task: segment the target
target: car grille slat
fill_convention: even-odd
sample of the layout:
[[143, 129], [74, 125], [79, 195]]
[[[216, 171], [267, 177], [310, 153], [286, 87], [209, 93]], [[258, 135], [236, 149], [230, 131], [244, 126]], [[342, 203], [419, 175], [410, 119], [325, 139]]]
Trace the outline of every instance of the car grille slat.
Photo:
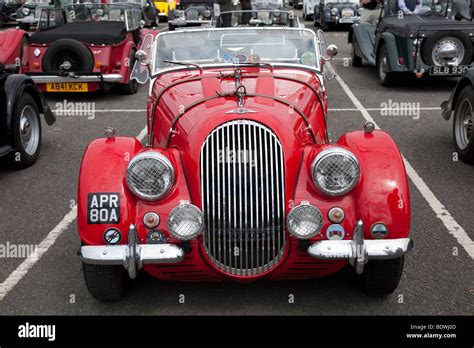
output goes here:
[[266, 272], [276, 265], [283, 255], [285, 244], [285, 232], [284, 175], [282, 147], [276, 135], [269, 129], [257, 122], [245, 120], [239, 120], [226, 123], [213, 130], [204, 143], [201, 152], [201, 177], [202, 205], [206, 222], [206, 230], [203, 235], [204, 248], [210, 260], [222, 271], [236, 276], [253, 276]]

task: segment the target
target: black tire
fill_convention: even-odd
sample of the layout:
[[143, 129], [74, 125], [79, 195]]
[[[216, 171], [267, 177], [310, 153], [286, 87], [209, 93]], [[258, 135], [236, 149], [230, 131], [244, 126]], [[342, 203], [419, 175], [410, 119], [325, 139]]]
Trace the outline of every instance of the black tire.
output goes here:
[[[28, 167], [35, 163], [38, 157], [40, 152], [42, 131], [41, 126], [41, 122], [39, 110], [35, 100], [29, 93], [23, 93], [20, 97], [14, 109], [13, 120], [13, 150], [9, 157], [9, 161], [12, 167], [16, 169], [23, 169]], [[25, 136], [34, 132], [36, 140], [32, 140], [30, 144], [28, 141], [25, 145], [22, 140], [22, 129]], [[24, 126], [23, 119], [26, 117], [29, 126]]]
[[118, 301], [126, 294], [129, 288], [129, 278], [125, 270], [122, 266], [104, 265], [94, 265], [82, 263], [84, 279], [89, 293], [95, 298], [101, 301]]
[[370, 260], [365, 266], [364, 271], [360, 277], [362, 289], [367, 296], [376, 297], [383, 297], [394, 292], [399, 284], [403, 270], [404, 262], [404, 256], [400, 258], [387, 260]]
[[425, 63], [430, 66], [436, 65], [432, 58], [432, 54], [433, 48], [437, 42], [444, 38], [451, 37], [459, 39], [462, 43], [465, 49], [465, 53], [463, 59], [459, 65], [469, 65], [471, 61], [473, 52], [472, 44], [470, 38], [465, 34], [461, 31], [442, 31], [434, 33], [434, 35], [426, 39], [423, 44], [421, 50], [422, 58]]
[[19, 23], [19, 27], [21, 30], [28, 31], [30, 30], [30, 24], [28, 23]]
[[356, 52], [356, 48], [357, 42], [355, 38], [355, 36], [352, 41], [351, 48], [351, 63], [353, 67], [361, 67], [363, 62], [362, 57], [359, 57]]
[[[457, 152], [460, 160], [469, 164], [474, 164], [474, 142], [472, 134], [473, 118], [472, 120], [474, 109], [474, 91], [470, 84], [462, 89], [459, 95], [455, 106], [453, 120], [453, 135], [456, 152]], [[463, 123], [467, 120], [467, 124]]]
[[4, 25], [4, 18], [1, 14], [0, 16], [0, 27], [1, 29]]
[[[120, 84], [120, 89], [122, 94], [127, 95], [132, 95], [137, 93], [139, 86], [137, 80], [133, 79], [129, 79], [129, 82], [126, 84]], [[135, 61], [135, 50], [130, 51], [129, 59], [130, 65], [129, 74], [131, 74]]]
[[380, 46], [379, 52], [377, 56], [377, 71], [379, 79], [380, 82], [382, 86], [387, 87], [393, 86], [395, 83], [395, 73], [393, 72], [386, 71], [384, 67], [388, 64], [387, 61], [388, 61], [387, 52], [384, 44], [382, 44], [381, 48]]
[[168, 23], [168, 29], [169, 31], [173, 31], [177, 28], [172, 24]]
[[94, 63], [94, 59], [90, 50], [84, 45], [78, 41], [71, 39], [61, 39], [54, 42], [47, 50], [42, 61], [44, 72], [56, 72], [61, 69], [57, 65], [61, 60], [59, 54], [68, 54], [72, 61], [72, 66], [70, 71], [75, 71], [88, 72], [92, 71]]

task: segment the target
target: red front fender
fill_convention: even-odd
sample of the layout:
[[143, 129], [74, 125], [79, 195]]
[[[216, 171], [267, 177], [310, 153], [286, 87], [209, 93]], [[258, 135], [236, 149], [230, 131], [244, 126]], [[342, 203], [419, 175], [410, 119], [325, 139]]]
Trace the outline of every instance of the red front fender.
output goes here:
[[[141, 143], [135, 138], [118, 137], [109, 139], [97, 139], [90, 143], [85, 152], [81, 166], [78, 190], [78, 229], [82, 243], [89, 245], [105, 245], [104, 233], [107, 229], [113, 227], [119, 230], [123, 237], [119, 244], [126, 244], [130, 225], [135, 225], [140, 243], [144, 243], [148, 232], [143, 223], [143, 216], [148, 212], [152, 211], [158, 214], [161, 221], [159, 227], [166, 235], [169, 243], [181, 243], [170, 235], [167, 230], [168, 213], [182, 201], [191, 201], [189, 192], [179, 153], [175, 148], [165, 149], [143, 149]], [[142, 150], [160, 152], [170, 160], [175, 170], [175, 182], [170, 192], [162, 200], [150, 202], [143, 201], [134, 196], [128, 188], [126, 182], [126, 170], [131, 159]], [[117, 200], [119, 210], [117, 211], [118, 221], [104, 223], [100, 221], [91, 221], [88, 212], [91, 196], [102, 196], [104, 195], [113, 195]]]
[[[110, 227], [115, 227], [123, 232], [128, 231], [130, 224], [134, 222], [135, 213], [135, 200], [132, 194], [126, 189], [125, 178], [126, 171], [129, 161], [137, 152], [141, 150], [142, 146], [138, 140], [134, 138], [117, 137], [110, 139], [103, 138], [97, 139], [90, 143], [85, 152], [82, 162], [79, 179], [78, 192], [78, 229], [81, 239], [84, 243], [93, 245], [104, 244], [103, 238], [104, 230]], [[101, 224], [88, 224], [88, 197], [90, 193], [120, 193], [120, 223], [107, 225]]]
[[371, 133], [360, 131], [347, 133], [341, 136], [337, 143], [348, 148], [359, 160], [361, 172], [360, 182], [354, 190], [352, 194], [356, 203], [356, 215], [358, 219], [362, 219], [366, 227], [366, 238], [372, 238], [367, 232], [374, 223], [383, 222], [387, 225], [389, 232], [388, 238], [403, 238], [409, 236], [410, 222], [410, 197], [408, 183], [405, 168], [401, 154], [395, 142], [387, 133], [378, 130]]
[[0, 33], [0, 63], [7, 64], [15, 64], [15, 60], [20, 57], [20, 54], [22, 43], [23, 38], [28, 35], [25, 31], [18, 29], [10, 29]]

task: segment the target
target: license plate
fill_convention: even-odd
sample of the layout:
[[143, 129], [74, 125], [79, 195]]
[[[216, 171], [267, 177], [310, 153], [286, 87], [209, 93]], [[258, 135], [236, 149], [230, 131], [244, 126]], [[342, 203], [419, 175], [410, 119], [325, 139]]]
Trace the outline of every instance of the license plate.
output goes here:
[[344, 18], [343, 16], [341, 19], [340, 17], [339, 23], [354, 23], [354, 18], [352, 17]]
[[468, 67], [470, 66], [433, 66], [431, 67], [430, 68], [430, 75], [446, 76], [451, 75], [461, 75], [470, 68]]
[[67, 82], [62, 82], [60, 83], [48, 83], [46, 84], [46, 88], [47, 92], [88, 92], [88, 85], [87, 83]]

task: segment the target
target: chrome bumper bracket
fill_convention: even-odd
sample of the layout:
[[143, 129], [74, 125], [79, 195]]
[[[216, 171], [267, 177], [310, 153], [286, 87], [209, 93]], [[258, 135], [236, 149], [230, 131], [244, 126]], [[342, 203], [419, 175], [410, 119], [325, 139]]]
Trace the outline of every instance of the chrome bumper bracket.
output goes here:
[[370, 260], [394, 259], [402, 256], [412, 249], [413, 245], [413, 241], [409, 238], [390, 239], [368, 240], [364, 240], [364, 230], [363, 223], [360, 219], [355, 226], [352, 240], [329, 240], [319, 241], [311, 245], [308, 249], [308, 253], [312, 256], [318, 259], [329, 260], [348, 260], [358, 274], [362, 274], [365, 264]]
[[135, 226], [132, 224], [129, 230], [128, 241], [128, 245], [111, 245], [89, 246], [81, 246], [80, 253], [81, 258], [84, 263], [100, 265], [123, 265], [128, 272], [130, 278], [133, 279], [136, 277], [138, 271], [146, 264], [179, 263], [184, 259], [184, 250], [177, 246], [170, 244], [139, 244]]

